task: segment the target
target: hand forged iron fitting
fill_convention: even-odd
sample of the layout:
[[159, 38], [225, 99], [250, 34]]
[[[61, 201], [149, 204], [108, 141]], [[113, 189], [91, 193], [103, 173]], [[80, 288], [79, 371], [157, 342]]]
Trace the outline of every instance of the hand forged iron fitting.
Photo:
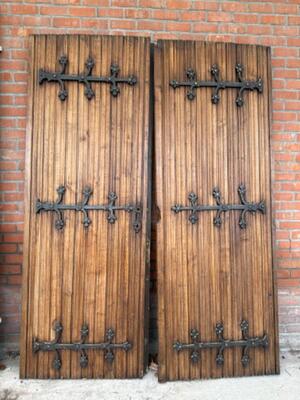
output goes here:
[[65, 82], [77, 82], [85, 85], [84, 93], [88, 100], [90, 100], [96, 95], [90, 83], [105, 83], [110, 85], [110, 92], [113, 97], [117, 97], [120, 92], [119, 84], [128, 84], [129, 86], [133, 86], [137, 83], [137, 79], [134, 75], [130, 75], [127, 77], [119, 77], [120, 68], [119, 68], [118, 64], [112, 63], [110, 69], [110, 76], [106, 77], [98, 76], [93, 76], [92, 73], [95, 63], [93, 58], [89, 57], [85, 64], [86, 71], [78, 75], [65, 73], [68, 63], [68, 58], [64, 55], [60, 57], [59, 62], [61, 69], [59, 72], [50, 72], [40, 69], [38, 77], [40, 85], [46, 82], [55, 82], [59, 84], [60, 88], [58, 96], [62, 102], [68, 97], [68, 92], [65, 86]]
[[258, 93], [262, 93], [263, 89], [263, 82], [261, 78], [258, 78], [256, 81], [252, 80], [245, 80], [243, 77], [243, 72], [244, 68], [242, 64], [237, 63], [235, 67], [238, 81], [224, 81], [220, 79], [220, 73], [219, 68], [215, 63], [211, 68], [211, 73], [214, 79], [213, 81], [198, 80], [196, 73], [192, 68], [188, 68], [186, 72], [187, 81], [183, 81], [171, 80], [169, 85], [174, 89], [181, 87], [187, 87], [187, 98], [192, 101], [196, 96], [196, 89], [203, 87], [209, 87], [213, 89], [213, 92], [211, 96], [211, 100], [213, 104], [218, 104], [220, 100], [220, 91], [229, 88], [233, 88], [238, 89], [238, 94], [235, 101], [237, 106], [240, 107], [244, 104], [243, 92], [247, 90], [251, 90], [252, 91], [257, 90]]
[[268, 337], [265, 333], [262, 337], [249, 337], [249, 321], [243, 320], [240, 325], [242, 335], [242, 339], [233, 340], [225, 339], [223, 335], [224, 329], [224, 325], [220, 322], [216, 323], [215, 331], [218, 341], [203, 342], [198, 339], [200, 335], [198, 330], [193, 328], [190, 332], [190, 336], [192, 340], [192, 343], [184, 343], [177, 341], [173, 343], [173, 349], [178, 352], [185, 350], [191, 351], [190, 358], [193, 363], [197, 363], [200, 359], [200, 351], [204, 349], [217, 349], [216, 362], [217, 366], [222, 366], [224, 363], [224, 350], [227, 348], [232, 348], [241, 347], [243, 350], [241, 360], [242, 366], [247, 367], [250, 361], [249, 352], [251, 348], [259, 347], [266, 348], [268, 347]]
[[57, 189], [58, 197], [55, 202], [42, 201], [39, 199], [36, 200], [35, 209], [36, 213], [47, 212], [55, 212], [57, 216], [55, 223], [55, 226], [57, 230], [63, 229], [65, 225], [65, 221], [63, 217], [63, 212], [67, 210], [77, 211], [83, 213], [83, 220], [82, 222], [85, 228], [88, 228], [92, 221], [89, 217], [88, 212], [94, 210], [107, 212], [107, 219], [110, 224], [114, 224], [117, 219], [116, 211], [124, 211], [132, 214], [133, 218], [132, 227], [137, 234], [141, 229], [142, 211], [142, 207], [140, 204], [134, 205], [135, 204], [116, 205], [117, 196], [114, 192], [110, 192], [108, 196], [109, 203], [101, 205], [89, 205], [88, 203], [92, 193], [92, 189], [89, 187], [85, 187], [82, 193], [83, 195], [83, 201], [76, 204], [63, 204], [63, 198], [66, 191], [65, 186], [61, 185]]
[[255, 214], [257, 212], [264, 214], [266, 209], [265, 202], [261, 201], [257, 203], [251, 202], [246, 201], [246, 188], [244, 184], [240, 184], [238, 188], [238, 193], [240, 200], [240, 204], [225, 204], [221, 202], [221, 194], [219, 188], [214, 188], [212, 194], [215, 200], [216, 204], [214, 205], [204, 205], [198, 204], [198, 197], [195, 193], [191, 192], [188, 197], [191, 205], [185, 206], [180, 204], [176, 204], [170, 208], [175, 214], [184, 211], [189, 211], [191, 212], [188, 219], [193, 224], [197, 223], [198, 219], [199, 219], [197, 213], [205, 211], [216, 211], [216, 214], [213, 220], [214, 225], [218, 227], [222, 226], [222, 221], [221, 214], [230, 211], [240, 211], [239, 223], [240, 229], [246, 229], [247, 225], [246, 216], [247, 213]]
[[55, 352], [55, 354], [52, 365], [55, 370], [60, 370], [62, 365], [61, 356], [60, 352], [63, 350], [67, 350], [76, 351], [80, 353], [79, 365], [83, 368], [88, 367], [88, 357], [86, 351], [89, 350], [100, 350], [104, 351], [104, 357], [107, 362], [112, 363], [115, 357], [114, 350], [121, 349], [126, 352], [132, 349], [132, 344], [127, 341], [120, 343], [111, 343], [115, 336], [114, 329], [108, 328], [105, 335], [107, 341], [98, 343], [85, 343], [89, 333], [89, 329], [87, 324], [83, 324], [80, 333], [81, 338], [79, 342], [69, 343], [61, 343], [63, 328], [61, 322], [56, 321], [54, 324], [53, 329], [55, 333], [55, 338], [51, 341], [40, 341], [36, 338], [33, 338], [33, 353], [44, 352]]

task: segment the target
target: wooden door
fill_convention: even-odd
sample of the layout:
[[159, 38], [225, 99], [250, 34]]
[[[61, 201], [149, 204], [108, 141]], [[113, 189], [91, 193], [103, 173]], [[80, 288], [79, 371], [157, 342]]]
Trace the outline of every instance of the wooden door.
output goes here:
[[105, 37], [95, 36], [41, 36], [32, 37], [29, 119], [27, 145], [26, 233], [25, 237], [23, 311], [20, 377], [27, 378], [130, 378], [143, 376], [147, 332], [145, 328], [145, 291], [147, 252], [147, 221], [149, 102], [149, 40], [142, 38]]
[[270, 153], [269, 149], [271, 88], [270, 50], [264, 47], [195, 42], [161, 41], [155, 50], [155, 155], [156, 202], [161, 218], [157, 224], [158, 317], [159, 335], [159, 381], [278, 373], [278, 352], [275, 295], [272, 262], [270, 170]]

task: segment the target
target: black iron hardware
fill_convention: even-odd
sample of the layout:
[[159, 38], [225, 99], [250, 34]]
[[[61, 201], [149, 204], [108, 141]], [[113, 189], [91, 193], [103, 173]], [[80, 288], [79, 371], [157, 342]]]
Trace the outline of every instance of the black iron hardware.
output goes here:
[[239, 225], [241, 229], [245, 229], [247, 227], [246, 214], [249, 213], [255, 214], [257, 212], [265, 213], [265, 202], [261, 201], [257, 203], [251, 202], [246, 201], [246, 190], [245, 185], [241, 184], [238, 188], [238, 192], [241, 204], [223, 204], [221, 201], [221, 196], [220, 192], [218, 188], [214, 188], [212, 194], [216, 202], [216, 205], [201, 205], [197, 203], [198, 197], [195, 193], [191, 192], [188, 197], [191, 205], [185, 206], [178, 204], [171, 207], [171, 210], [177, 213], [184, 211], [192, 211], [188, 218], [191, 223], [194, 224], [198, 221], [197, 213], [204, 211], [217, 211], [216, 215], [213, 220], [214, 226], [220, 227], [222, 223], [221, 214], [228, 211], [232, 211], [236, 210], [240, 211]]
[[83, 324], [80, 333], [81, 338], [79, 342], [69, 343], [63, 343], [61, 342], [63, 327], [60, 322], [55, 322], [53, 329], [55, 333], [55, 338], [51, 341], [40, 341], [36, 338], [33, 339], [33, 352], [36, 353], [40, 351], [45, 352], [55, 352], [55, 356], [52, 365], [55, 370], [60, 370], [62, 365], [60, 353], [61, 350], [70, 350], [80, 352], [80, 366], [83, 368], [87, 367], [88, 363], [88, 358], [86, 350], [104, 350], [104, 358], [110, 363], [112, 363], [115, 357], [113, 350], [116, 349], [122, 349], [127, 352], [132, 348], [132, 344], [127, 341], [120, 343], [111, 343], [115, 336], [114, 330], [110, 328], [106, 330], [106, 341], [99, 343], [85, 343], [89, 333], [88, 325]]
[[258, 78], [256, 81], [252, 80], [245, 80], [243, 77], [243, 72], [244, 68], [242, 64], [237, 63], [235, 67], [238, 81], [224, 81], [220, 79], [220, 72], [218, 67], [215, 63], [211, 68], [211, 73], [214, 79], [213, 81], [206, 81], [197, 79], [196, 73], [193, 69], [189, 68], [186, 73], [187, 79], [186, 81], [180, 81], [174, 80], [170, 81], [170, 86], [175, 89], [181, 86], [187, 87], [187, 98], [192, 101], [196, 96], [196, 89], [203, 87], [209, 87], [213, 88], [213, 93], [211, 97], [211, 100], [213, 104], [219, 103], [220, 97], [220, 89], [235, 88], [239, 90], [236, 100], [236, 105], [240, 107], [244, 104], [243, 93], [246, 90], [257, 90], [260, 94], [263, 90], [263, 83], [261, 78]]
[[108, 212], [107, 219], [110, 224], [114, 224], [117, 219], [116, 212], [122, 210], [133, 214], [133, 220], [132, 225], [135, 232], [138, 233], [141, 228], [142, 206], [129, 204], [125, 205], [116, 205], [117, 196], [114, 192], [110, 192], [108, 196], [109, 204], [99, 205], [89, 205], [88, 202], [92, 194], [92, 189], [89, 187], [84, 188], [83, 192], [83, 198], [82, 202], [75, 204], [63, 204], [62, 201], [66, 190], [65, 186], [62, 185], [57, 188], [58, 197], [55, 202], [44, 202], [39, 199], [36, 200], [36, 213], [51, 211], [57, 213], [57, 218], [55, 222], [55, 227], [59, 230], [63, 229], [65, 225], [65, 221], [63, 217], [63, 211], [69, 210], [78, 211], [83, 213], [83, 224], [86, 229], [92, 223], [87, 212], [91, 210], [103, 211]]
[[39, 70], [39, 84], [41, 84], [45, 81], [50, 82], [57, 82], [60, 86], [58, 96], [63, 102], [68, 96], [68, 92], [65, 86], [65, 82], [69, 81], [82, 83], [85, 85], [85, 89], [84, 93], [88, 100], [91, 100], [95, 95], [91, 85], [92, 82], [97, 83], [106, 83], [110, 85], [110, 92], [112, 96], [116, 97], [120, 92], [119, 84], [127, 84], [131, 86], [135, 85], [137, 83], [137, 79], [134, 75], [130, 75], [127, 77], [118, 77], [120, 69], [117, 64], [112, 64], [110, 68], [110, 76], [106, 77], [98, 76], [92, 76], [92, 71], [95, 64], [93, 59], [90, 56], [85, 63], [86, 71], [80, 75], [68, 74], [65, 72], [68, 64], [68, 58], [65, 56], [60, 56], [59, 63], [61, 67], [61, 71], [57, 72], [49, 72], [42, 69]]
[[224, 350], [227, 348], [232, 348], [239, 347], [243, 348], [243, 351], [241, 359], [242, 364], [245, 368], [248, 365], [250, 360], [249, 353], [250, 348], [259, 347], [267, 348], [268, 344], [268, 337], [265, 333], [262, 337], [249, 337], [249, 321], [243, 320], [240, 325], [242, 334], [242, 339], [234, 340], [224, 339], [223, 335], [224, 327], [222, 323], [218, 322], [215, 328], [216, 335], [218, 340], [210, 342], [203, 342], [198, 340], [200, 335], [198, 330], [194, 329], [190, 330], [190, 336], [192, 340], [192, 343], [183, 343], [176, 341], [173, 345], [173, 349], [178, 352], [184, 350], [190, 350], [191, 352], [190, 358], [193, 363], [197, 363], [200, 359], [200, 351], [204, 349], [217, 349], [216, 362], [217, 366], [222, 366], [224, 363]]

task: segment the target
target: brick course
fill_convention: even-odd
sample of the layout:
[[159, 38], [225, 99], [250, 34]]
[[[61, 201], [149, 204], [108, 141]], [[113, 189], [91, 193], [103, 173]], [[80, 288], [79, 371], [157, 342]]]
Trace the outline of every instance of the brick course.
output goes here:
[[150, 36], [153, 42], [160, 38], [189, 40], [228, 41], [239, 43], [268, 45], [272, 48], [273, 96], [272, 152], [274, 161], [273, 182], [275, 226], [275, 266], [279, 293], [280, 339], [283, 348], [300, 348], [300, 114], [300, 59], [299, 55], [300, 35], [300, 0], [244, 1], [136, 0], [47, 0], [1, 1], [0, 29], [2, 52], [0, 56], [0, 102], [1, 153], [0, 164], [1, 196], [0, 203], [1, 217], [0, 250], [0, 314], [4, 321], [0, 328], [0, 340], [8, 348], [15, 348], [18, 342], [20, 311], [20, 296], [22, 265], [24, 165], [28, 64], [28, 35], [32, 33], [66, 33], [132, 35]]

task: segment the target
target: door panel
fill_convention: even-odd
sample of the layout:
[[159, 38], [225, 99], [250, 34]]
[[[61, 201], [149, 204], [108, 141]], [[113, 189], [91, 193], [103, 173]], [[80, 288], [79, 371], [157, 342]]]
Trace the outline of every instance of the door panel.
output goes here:
[[[155, 158], [156, 202], [161, 218], [156, 225], [158, 280], [159, 373], [159, 381], [278, 373], [277, 323], [272, 260], [270, 169], [269, 133], [270, 129], [271, 78], [269, 49], [263, 47], [213, 43], [170, 41], [160, 41], [155, 49]], [[241, 91], [243, 79], [251, 81]], [[217, 81], [221, 81], [219, 91], [215, 91]], [[243, 72], [237, 64], [243, 64]], [[193, 87], [190, 81], [196, 81]]]
[[[20, 376], [26, 378], [129, 378], [142, 376], [144, 371], [145, 319], [145, 293], [147, 221], [149, 100], [149, 39], [93, 36], [40, 36], [32, 37], [32, 46], [29, 119], [28, 127], [26, 212], [22, 338]], [[121, 348], [111, 346], [77, 346], [71, 345], [80, 341], [85, 344], [119, 343]], [[108, 80], [88, 81], [92, 77], [112, 77]], [[117, 77], [124, 78], [125, 82], [116, 82]], [[57, 341], [48, 346], [48, 350], [46, 341]]]

